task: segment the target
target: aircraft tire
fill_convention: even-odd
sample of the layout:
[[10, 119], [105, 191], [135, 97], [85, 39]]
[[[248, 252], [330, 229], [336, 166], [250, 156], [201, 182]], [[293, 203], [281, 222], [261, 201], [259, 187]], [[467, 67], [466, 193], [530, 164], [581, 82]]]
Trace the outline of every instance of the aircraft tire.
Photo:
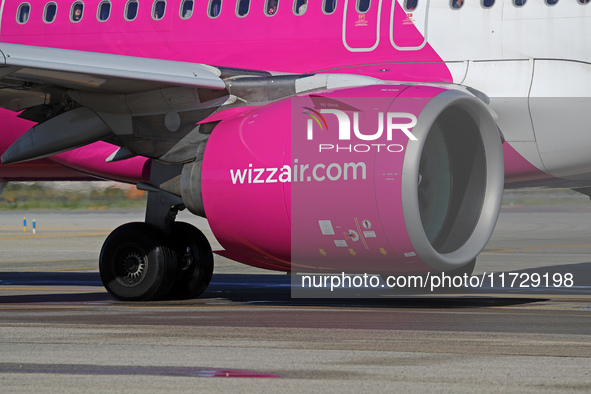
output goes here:
[[176, 222], [172, 224], [169, 242], [175, 251], [179, 262], [177, 269], [178, 271], [176, 280], [169, 292], [166, 298], [173, 299], [189, 299], [196, 298], [206, 290], [211, 280], [214, 266], [213, 255], [209, 242], [203, 233], [195, 227], [187, 223], [181, 222]]
[[115, 298], [125, 301], [141, 301], [157, 299], [168, 292], [173, 284], [176, 273], [176, 260], [173, 250], [161, 242], [166, 239], [164, 233], [155, 226], [145, 223], [127, 223], [114, 230], [107, 238], [101, 250], [99, 261], [99, 267], [101, 279], [108, 292]]

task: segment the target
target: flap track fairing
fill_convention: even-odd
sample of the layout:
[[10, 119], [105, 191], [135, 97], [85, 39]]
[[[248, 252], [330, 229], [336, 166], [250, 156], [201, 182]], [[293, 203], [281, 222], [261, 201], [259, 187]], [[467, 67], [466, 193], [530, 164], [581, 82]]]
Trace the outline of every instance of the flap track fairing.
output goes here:
[[83, 107], [66, 112], [43, 123], [37, 125], [30, 129], [11, 145], [1, 158], [1, 163], [5, 165], [15, 163], [42, 158], [83, 146], [109, 137], [113, 133], [95, 112], [87, 108]]

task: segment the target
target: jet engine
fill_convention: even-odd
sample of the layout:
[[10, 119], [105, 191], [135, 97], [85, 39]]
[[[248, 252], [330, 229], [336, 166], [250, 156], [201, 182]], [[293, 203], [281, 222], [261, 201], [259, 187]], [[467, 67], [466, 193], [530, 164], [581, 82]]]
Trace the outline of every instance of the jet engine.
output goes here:
[[202, 160], [185, 165], [181, 179], [182, 198], [191, 212], [207, 216], [214, 235], [226, 250], [220, 253], [232, 259], [255, 266], [283, 271], [371, 273], [390, 274], [468, 270], [491, 236], [499, 213], [503, 187], [503, 159], [500, 133], [486, 104], [470, 93], [446, 87], [414, 85], [376, 85], [309, 93], [277, 101], [220, 121], [209, 138]]

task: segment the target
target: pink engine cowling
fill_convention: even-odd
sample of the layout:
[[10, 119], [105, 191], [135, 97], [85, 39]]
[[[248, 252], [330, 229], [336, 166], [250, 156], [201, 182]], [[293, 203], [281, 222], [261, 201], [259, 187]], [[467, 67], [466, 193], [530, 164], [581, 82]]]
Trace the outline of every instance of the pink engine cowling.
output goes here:
[[485, 104], [471, 94], [441, 87], [394, 85], [376, 85], [319, 92], [281, 100], [222, 121], [216, 126], [207, 144], [202, 162], [188, 165], [183, 172], [183, 198], [192, 212], [206, 215], [216, 237], [225, 249], [220, 254], [247, 264], [276, 270], [308, 272], [312, 271], [394, 273], [458, 270], [472, 262], [484, 247], [492, 232], [499, 212], [503, 187], [503, 158], [499, 131]]

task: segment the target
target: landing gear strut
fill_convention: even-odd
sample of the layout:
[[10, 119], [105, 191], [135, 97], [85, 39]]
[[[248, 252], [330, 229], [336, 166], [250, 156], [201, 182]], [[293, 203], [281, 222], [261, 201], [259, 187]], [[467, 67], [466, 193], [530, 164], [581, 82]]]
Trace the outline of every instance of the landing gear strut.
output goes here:
[[[188, 223], [174, 222], [179, 205], [172, 206], [164, 204], [169, 210], [165, 212], [161, 209], [151, 210], [150, 197], [149, 198], [147, 219], [153, 223], [130, 223], [122, 225], [113, 231], [106, 240], [100, 253], [99, 268], [102, 281], [108, 292], [117, 299], [127, 301], [141, 301], [161, 299], [182, 299], [195, 298], [205, 291], [211, 279], [213, 271], [213, 256], [209, 242], [202, 232]], [[159, 226], [154, 224], [154, 218], [161, 218]], [[151, 200], [162, 202], [164, 195]]]

